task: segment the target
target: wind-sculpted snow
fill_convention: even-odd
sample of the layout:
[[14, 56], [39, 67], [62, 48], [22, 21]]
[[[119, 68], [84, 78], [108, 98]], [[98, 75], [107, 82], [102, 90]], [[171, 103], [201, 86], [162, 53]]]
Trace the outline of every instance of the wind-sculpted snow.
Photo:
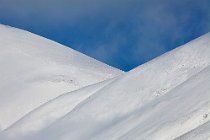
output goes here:
[[0, 133], [0, 139], [7, 140], [42, 140], [44, 139], [57, 140], [115, 140], [119, 139], [124, 140], [168, 140], [176, 139], [187, 140], [193, 137], [201, 140], [210, 138], [209, 132], [210, 110], [210, 33], [209, 33], [161, 56], [126, 73], [115, 78], [74, 91], [55, 98], [39, 107], [27, 114], [15, 123]]

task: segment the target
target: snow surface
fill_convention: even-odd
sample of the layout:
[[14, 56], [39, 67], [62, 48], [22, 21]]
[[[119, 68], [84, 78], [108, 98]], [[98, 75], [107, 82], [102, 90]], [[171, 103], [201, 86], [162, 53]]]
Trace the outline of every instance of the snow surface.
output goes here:
[[46, 39], [25, 31], [6, 26], [0, 25], [0, 79], [1, 77], [0, 86], [0, 129], [4, 130], [9, 126], [37, 107], [62, 94], [96, 83], [112, 78], [122, 73], [121, 71], [106, 65], [100, 62], [57, 43]]
[[[204, 124], [185, 134], [181, 136], [174, 140], [187, 140], [185, 139], [192, 140], [209, 140], [210, 138], [210, 121], [209, 121]], [[202, 117], [206, 118], [208, 114], [204, 114], [204, 116]]]
[[[0, 134], [0, 139], [5, 140], [41, 140], [45, 139], [56, 140], [123, 140], [189, 140], [193, 139], [198, 140], [205, 140], [210, 139], [210, 33], [200, 37], [163, 55], [124, 74], [120, 71], [109, 67], [76, 52], [70, 49], [68, 54], [64, 51], [65, 47], [55, 47], [60, 45], [50, 41], [30, 34], [28, 38], [21, 39], [19, 34], [16, 38], [11, 36], [21, 33], [27, 36], [25, 32], [15, 29], [10, 29], [1, 27], [10, 42], [6, 43], [21, 44], [13, 42], [24, 40], [24, 44], [31, 43], [29, 44], [37, 43], [41, 46], [47, 46], [44, 54], [39, 57], [38, 73], [34, 72], [34, 65], [27, 64], [30, 62], [38, 61], [36, 57], [44, 52], [39, 52], [36, 44], [33, 49], [26, 53], [34, 56], [30, 59], [20, 58], [24, 56], [22, 53], [16, 56], [18, 51], [7, 50], [4, 57], [1, 54], [0, 63], [5, 58], [12, 56], [22, 64], [24, 62], [21, 69], [14, 70], [14, 65], [11, 73], [4, 73], [8, 81], [0, 83], [0, 85], [5, 84], [12, 89], [2, 88], [0, 96], [0, 100], [4, 106], [0, 106], [0, 125], [4, 126]], [[62, 72], [67, 72], [75, 70], [74, 73], [75, 79], [79, 79], [78, 84], [83, 84], [76, 88], [66, 87], [67, 91], [58, 91], [66, 89], [59, 86], [59, 79], [56, 75], [48, 76], [53, 72], [61, 71], [56, 68], [62, 66]], [[53, 90], [49, 91], [49, 87], [45, 90], [39, 88], [35, 95], [34, 86], [37, 88], [36, 84], [41, 85], [48, 86], [46, 81], [50, 79], [56, 81], [54, 85], [51, 81], [50, 86]], [[73, 72], [62, 76], [62, 82], [71, 77]], [[42, 100], [40, 104], [36, 104], [31, 101], [29, 97], [32, 99]], [[84, 84], [83, 76], [91, 75]], [[21, 90], [9, 91], [14, 88], [27, 90], [26, 93]], [[38, 96], [47, 96], [44, 101]], [[5, 65], [14, 63], [8, 62], [2, 63]], [[40, 38], [34, 42], [33, 38]], [[55, 87], [58, 92], [53, 93]], [[43, 72], [42, 67], [47, 67]], [[85, 70], [77, 72], [81, 68]], [[28, 111], [24, 109], [29, 106]], [[13, 48], [18, 49], [18, 45]], [[4, 66], [6, 72], [8, 68]], [[30, 96], [26, 96], [26, 94], [30, 93]], [[69, 55], [74, 55], [74, 57], [68, 56]], [[28, 80], [32, 77], [33, 80]], [[86, 62], [90, 62], [90, 65]], [[19, 64], [17, 63], [16, 68]]]

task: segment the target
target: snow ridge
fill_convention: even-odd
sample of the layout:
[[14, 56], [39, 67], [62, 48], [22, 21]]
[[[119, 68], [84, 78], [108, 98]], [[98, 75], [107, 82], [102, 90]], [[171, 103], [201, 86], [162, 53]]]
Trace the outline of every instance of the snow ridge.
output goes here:
[[[0, 39], [3, 45], [0, 47], [1, 51], [0, 62], [5, 68], [0, 70], [5, 76], [1, 75], [6, 81], [0, 83], [0, 88], [2, 92], [0, 95], [0, 111], [0, 125], [3, 127], [0, 133], [0, 139], [7, 140], [40, 140], [44, 139], [57, 140], [84, 140], [88, 139], [95, 140], [128, 140], [137, 140], [141, 139], [154, 140], [158, 139], [165, 140], [169, 140], [210, 139], [209, 129], [210, 113], [210, 41], [210, 33], [204, 35], [188, 43], [158, 57], [126, 73], [120, 71], [103, 64], [95, 60], [70, 49], [68, 49], [56, 43], [17, 29], [10, 29], [0, 26], [0, 32], [5, 33]], [[8, 67], [13, 69], [15, 67], [7, 64], [14, 64], [14, 60], [18, 60], [17, 65], [22, 67], [16, 71], [11, 70], [7, 71]], [[11, 83], [18, 84], [14, 91], [7, 88]], [[9, 55], [15, 58], [4, 62], [2, 59]], [[24, 101], [25, 98], [30, 99], [36, 98], [38, 102]], [[28, 64], [29, 61], [33, 65]]]

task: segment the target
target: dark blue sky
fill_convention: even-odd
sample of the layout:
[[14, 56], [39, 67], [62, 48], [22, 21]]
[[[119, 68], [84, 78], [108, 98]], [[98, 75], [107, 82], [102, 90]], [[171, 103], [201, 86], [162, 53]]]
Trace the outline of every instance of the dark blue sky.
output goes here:
[[70, 47], [110, 65], [121, 69], [127, 71], [160, 55], [168, 51], [202, 35], [210, 31], [210, 0], [0, 0], [0, 23], [24, 29], [53, 40]]

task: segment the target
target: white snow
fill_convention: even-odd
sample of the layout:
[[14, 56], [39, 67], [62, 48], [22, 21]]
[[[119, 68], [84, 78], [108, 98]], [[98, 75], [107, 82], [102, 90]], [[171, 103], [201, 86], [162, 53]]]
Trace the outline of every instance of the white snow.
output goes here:
[[[203, 140], [210, 139], [210, 70], [210, 33], [207, 34], [165, 54], [124, 74], [120, 71], [110, 67], [58, 44], [23, 31], [2, 26], [0, 29], [4, 32], [1, 43], [12, 47], [5, 48], [0, 45], [3, 53], [0, 57], [0, 64], [4, 65], [0, 72], [5, 73], [0, 84], [1, 93], [0, 94], [0, 123], [2, 130], [0, 133], [0, 139], [7, 140], [41, 140], [45, 139], [56, 140], [118, 140], [170, 140], [174, 139], [179, 140]], [[13, 57], [4, 62], [3, 60], [9, 56]], [[73, 86], [68, 83], [74, 83]]]
[[[209, 140], [210, 138], [210, 121], [209, 121], [204, 124], [200, 126], [185, 134], [175, 139], [176, 140]], [[205, 115], [202, 117], [206, 118], [205, 116], [208, 115], [209, 118], [209, 114], [204, 114]]]
[[106, 65], [91, 58], [59, 44], [28, 32], [13, 28], [0, 25], [0, 79], [1, 77], [0, 86], [0, 128], [5, 129], [31, 111], [39, 106], [60, 95], [80, 88], [89, 85], [114, 77], [122, 73], [121, 71]]

